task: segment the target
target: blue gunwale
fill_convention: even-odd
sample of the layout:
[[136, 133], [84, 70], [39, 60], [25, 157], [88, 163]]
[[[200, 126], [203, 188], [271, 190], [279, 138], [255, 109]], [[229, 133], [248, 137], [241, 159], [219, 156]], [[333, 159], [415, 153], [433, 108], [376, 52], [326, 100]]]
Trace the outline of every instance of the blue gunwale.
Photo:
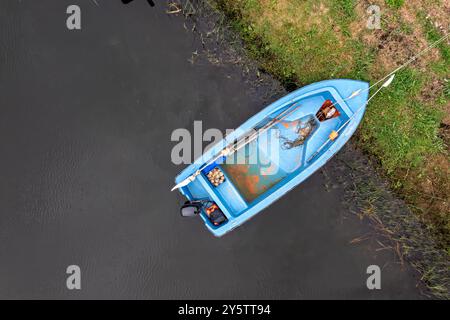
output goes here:
[[[181, 193], [190, 200], [195, 200], [200, 197], [194, 197], [192, 193], [198, 193], [208, 198], [217, 204], [228, 218], [228, 222], [218, 227], [212, 225], [205, 215], [200, 214], [208, 229], [216, 236], [221, 236], [248, 220], [302, 182], [327, 162], [334, 154], [338, 152], [354, 133], [364, 115], [365, 109], [364, 107], [341, 132], [339, 137], [318, 155], [308, 164], [304, 164], [308, 153], [306, 148], [302, 155], [302, 170], [298, 172], [292, 172], [275, 186], [248, 204], [246, 208], [237, 214], [231, 211], [228, 203], [209, 182], [203, 174], [197, 177], [198, 182], [193, 186], [189, 185], [180, 189]], [[329, 94], [347, 117], [351, 117], [355, 111], [366, 103], [368, 96], [368, 91], [346, 102], [343, 100], [348, 97], [356, 90], [368, 88], [368, 83], [354, 80], [339, 79], [319, 82], [301, 88], [274, 102], [249, 119], [237, 129], [211, 148], [178, 175], [175, 180], [178, 183], [193, 173], [202, 165], [220, 151], [231, 142], [238, 138], [241, 134], [253, 128], [263, 119], [272, 114], [276, 113], [292, 104], [316, 95]], [[314, 132], [310, 138], [319, 132]], [[196, 190], [190, 189], [195, 187]]]

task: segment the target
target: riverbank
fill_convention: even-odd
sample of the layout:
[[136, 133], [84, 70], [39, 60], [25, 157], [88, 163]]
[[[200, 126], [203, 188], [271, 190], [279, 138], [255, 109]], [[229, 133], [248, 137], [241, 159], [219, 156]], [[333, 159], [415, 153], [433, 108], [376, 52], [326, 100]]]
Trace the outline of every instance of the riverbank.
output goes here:
[[[368, 155], [380, 174], [389, 181], [389, 187], [408, 204], [410, 211], [393, 214], [393, 205], [388, 204], [379, 187], [358, 178], [349, 194], [357, 194], [357, 213], [370, 218], [393, 242], [393, 249], [398, 251], [400, 259], [407, 258], [421, 273], [424, 280], [435, 295], [444, 298], [448, 297], [448, 258], [450, 243], [448, 154], [449, 102], [450, 93], [448, 79], [450, 50], [448, 45], [441, 45], [427, 56], [398, 74], [396, 80], [391, 89], [380, 96], [369, 106], [365, 119], [353, 142]], [[277, 77], [289, 90], [309, 83], [329, 78], [351, 78], [375, 81], [442, 36], [442, 25], [448, 25], [448, 16], [442, 14], [444, 5], [438, 10], [438, 2], [428, 8], [420, 1], [404, 3], [400, 1], [374, 2], [380, 6], [382, 14], [382, 30], [370, 30], [365, 28], [367, 17], [365, 8], [369, 6], [368, 2], [341, 1], [338, 6], [335, 1], [305, 1], [301, 3], [290, 1], [217, 0], [208, 2], [226, 14], [234, 29], [238, 31], [250, 56], [259, 62], [261, 73], [267, 72]], [[359, 163], [357, 177], [363, 176]], [[349, 164], [348, 153], [343, 156]]]

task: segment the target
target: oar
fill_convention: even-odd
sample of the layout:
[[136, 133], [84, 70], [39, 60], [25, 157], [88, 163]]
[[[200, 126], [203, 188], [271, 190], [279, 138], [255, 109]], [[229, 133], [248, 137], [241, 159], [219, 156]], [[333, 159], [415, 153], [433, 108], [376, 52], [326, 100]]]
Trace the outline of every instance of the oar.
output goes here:
[[315, 153], [308, 158], [306, 162], [308, 163], [309, 162], [319, 154], [322, 150], [330, 141], [334, 141], [339, 135], [339, 132], [358, 114], [371, 100], [373, 98], [384, 88], [388, 87], [392, 82], [394, 80], [395, 74], [392, 74], [388, 80], [366, 101], [363, 105], [359, 107], [351, 117], [337, 130], [333, 130], [330, 134], [328, 139], [317, 149]]
[[235, 144], [235, 146], [232, 153], [236, 152], [253, 141], [257, 138], [262, 134], [267, 131], [272, 127], [283, 120], [290, 115], [300, 107], [302, 105], [297, 105], [296, 107], [285, 114], [283, 114], [286, 110], [282, 113], [272, 120], [267, 124], [255, 132], [251, 135], [247, 137], [245, 137]]
[[248, 136], [245, 136], [238, 141], [230, 144], [219, 152], [218, 154], [209, 161], [203, 165], [191, 175], [173, 187], [170, 191], [173, 191], [182, 187], [186, 186], [195, 180], [198, 175], [207, 167], [222, 157], [230, 155], [247, 145], [253, 141], [261, 134], [265, 132], [278, 123], [297, 110], [300, 106], [299, 104], [295, 104], [282, 112], [276, 117], [270, 121], [265, 125], [257, 131]]

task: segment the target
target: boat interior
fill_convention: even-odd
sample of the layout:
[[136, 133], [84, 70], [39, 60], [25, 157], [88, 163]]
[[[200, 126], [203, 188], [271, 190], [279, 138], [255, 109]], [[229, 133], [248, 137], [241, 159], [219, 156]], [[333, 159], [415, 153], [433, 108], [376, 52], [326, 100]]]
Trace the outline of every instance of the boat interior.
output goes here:
[[[214, 202], [218, 205], [229, 220], [240, 215], [263, 199], [269, 194], [274, 192], [314, 163], [328, 148], [323, 148], [320, 153], [315, 155], [316, 151], [327, 141], [331, 132], [344, 125], [353, 113], [341, 99], [337, 101], [335, 96], [329, 91], [323, 91], [289, 103], [272, 116], [275, 118], [285, 110], [291, 108], [295, 105], [300, 105], [296, 110], [274, 125], [263, 134], [236, 152], [206, 168], [202, 172], [190, 186], [189, 191], [191, 198], [196, 199], [206, 198]], [[324, 109], [330, 105], [335, 110]]]

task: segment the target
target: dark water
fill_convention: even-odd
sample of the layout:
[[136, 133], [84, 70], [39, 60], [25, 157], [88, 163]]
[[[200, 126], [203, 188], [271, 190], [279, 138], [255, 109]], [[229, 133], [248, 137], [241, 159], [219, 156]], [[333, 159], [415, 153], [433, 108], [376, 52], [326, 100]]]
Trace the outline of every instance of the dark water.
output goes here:
[[[181, 127], [192, 128], [193, 120], [204, 120], [204, 127], [234, 128], [262, 107], [262, 99], [251, 94], [248, 86], [233, 66], [193, 65], [187, 61], [199, 46], [199, 40], [183, 27], [183, 18], [165, 15], [166, 8], [158, 2], [151, 8], [146, 1], [134, 1], [126, 5], [119, 1], [67, 1], [0, 1], [0, 298], [385, 298], [418, 298], [417, 278], [408, 268], [400, 266], [390, 251], [377, 251], [371, 243], [350, 244], [351, 240], [367, 232], [368, 226], [355, 217], [347, 217], [339, 188], [326, 192], [324, 185], [324, 176], [319, 173], [258, 216], [224, 238], [217, 239], [207, 232], [198, 219], [184, 220], [177, 214], [182, 197], [169, 191], [174, 177], [182, 168], [170, 163], [171, 131]], [[82, 11], [82, 31], [70, 31], [65, 27], [66, 9], [69, 4], [79, 4]], [[82, 288], [79, 292], [66, 290], [66, 267], [72, 264], [80, 265], [82, 274]], [[382, 269], [382, 290], [370, 291], [366, 288], [366, 267], [377, 263]]]

